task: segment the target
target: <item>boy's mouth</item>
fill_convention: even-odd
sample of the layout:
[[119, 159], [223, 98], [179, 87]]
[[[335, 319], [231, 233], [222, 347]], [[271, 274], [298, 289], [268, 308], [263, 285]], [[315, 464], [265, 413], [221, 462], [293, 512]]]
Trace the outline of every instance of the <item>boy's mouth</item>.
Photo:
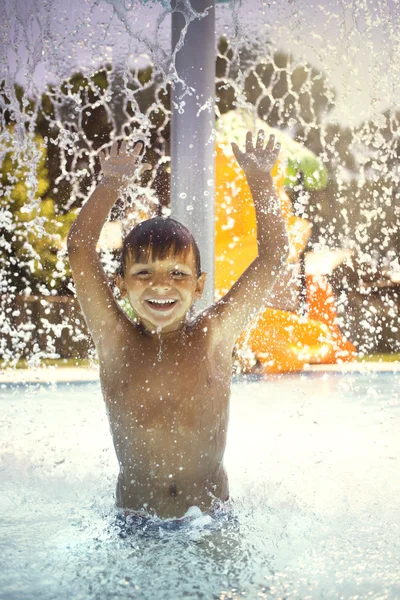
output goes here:
[[171, 309], [175, 305], [177, 301], [173, 299], [163, 299], [159, 298], [161, 299], [147, 299], [146, 302], [151, 308], [152, 309], [158, 311], [166, 311]]

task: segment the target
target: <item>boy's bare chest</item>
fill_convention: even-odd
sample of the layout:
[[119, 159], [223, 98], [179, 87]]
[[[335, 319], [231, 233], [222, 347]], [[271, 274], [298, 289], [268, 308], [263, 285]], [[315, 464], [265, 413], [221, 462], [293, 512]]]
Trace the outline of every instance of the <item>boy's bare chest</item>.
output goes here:
[[195, 413], [204, 409], [212, 412], [220, 410], [228, 402], [231, 377], [231, 358], [228, 353], [212, 347], [204, 341], [196, 341], [186, 340], [184, 344], [162, 341], [158, 344], [148, 344], [141, 348], [125, 346], [119, 356], [114, 356], [102, 370], [102, 384], [106, 399], [121, 413], [132, 413], [148, 424], [167, 410], [170, 419], [192, 418]]

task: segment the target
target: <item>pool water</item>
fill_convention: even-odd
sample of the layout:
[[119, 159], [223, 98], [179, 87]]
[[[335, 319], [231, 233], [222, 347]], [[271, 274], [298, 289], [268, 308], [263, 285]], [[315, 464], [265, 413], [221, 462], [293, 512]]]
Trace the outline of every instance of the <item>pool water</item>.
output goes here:
[[400, 373], [338, 374], [297, 374], [269, 380], [239, 379], [233, 383], [231, 415], [226, 461], [234, 510], [205, 523], [196, 520], [174, 532], [162, 527], [146, 529], [136, 526], [123, 535], [113, 505], [117, 466], [99, 384], [3, 385], [0, 390], [1, 449], [0, 544], [0, 597], [8, 600], [65, 598], [72, 599], [150, 599], [328, 598], [400, 598]]

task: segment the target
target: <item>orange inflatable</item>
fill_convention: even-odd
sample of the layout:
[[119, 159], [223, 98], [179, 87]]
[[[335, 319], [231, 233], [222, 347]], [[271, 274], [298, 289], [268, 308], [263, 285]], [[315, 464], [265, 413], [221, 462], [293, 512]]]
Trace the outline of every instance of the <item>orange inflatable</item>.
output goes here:
[[[334, 295], [326, 279], [307, 276], [307, 296], [308, 314], [306, 318], [290, 312], [266, 308], [256, 319], [238, 341], [238, 354], [244, 369], [250, 369], [251, 365], [245, 357], [249, 348], [265, 372], [286, 372], [302, 370], [307, 363], [328, 363], [352, 360], [355, 354], [355, 347], [343, 338], [337, 325]], [[257, 256], [256, 224], [255, 211], [245, 175], [224, 145], [216, 144], [216, 256], [215, 275], [217, 297], [223, 296]], [[288, 262], [296, 262], [304, 251], [311, 232], [311, 226], [308, 221], [293, 215], [291, 203], [284, 189], [285, 168], [282, 162], [278, 162], [272, 172], [275, 187], [280, 199], [282, 212], [285, 220], [289, 239], [290, 250]]]
[[332, 338], [332, 346], [331, 351], [324, 361], [319, 361], [315, 360], [312, 362], [322, 362], [326, 363], [347, 362], [353, 360], [356, 355], [356, 350], [353, 344], [342, 336], [341, 332], [337, 323], [337, 315], [334, 295], [331, 287], [326, 277], [323, 276], [307, 275], [306, 279], [307, 289], [307, 297], [308, 317], [320, 323], [324, 323], [329, 327], [329, 331]]

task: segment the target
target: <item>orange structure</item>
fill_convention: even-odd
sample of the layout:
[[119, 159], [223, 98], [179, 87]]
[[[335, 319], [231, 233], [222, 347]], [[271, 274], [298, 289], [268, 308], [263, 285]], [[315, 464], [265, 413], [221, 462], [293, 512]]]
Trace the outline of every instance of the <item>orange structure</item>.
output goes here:
[[[239, 356], [245, 356], [249, 348], [265, 372], [284, 372], [301, 370], [307, 363], [332, 363], [353, 360], [355, 353], [355, 347], [343, 338], [337, 324], [335, 300], [328, 281], [323, 277], [307, 276], [307, 318], [291, 312], [267, 308], [259, 315], [238, 341]], [[216, 256], [215, 275], [217, 296], [220, 297], [228, 291], [233, 284], [257, 256], [256, 224], [255, 211], [247, 182], [243, 172], [237, 164], [227, 145], [217, 142], [216, 151]], [[279, 197], [288, 233], [290, 250], [288, 262], [297, 262], [305, 248], [311, 232], [311, 225], [307, 220], [297, 217], [293, 214], [290, 200], [284, 189], [285, 168], [283, 162], [278, 162], [272, 172], [275, 187]], [[245, 370], [249, 365], [243, 357], [242, 362]]]

